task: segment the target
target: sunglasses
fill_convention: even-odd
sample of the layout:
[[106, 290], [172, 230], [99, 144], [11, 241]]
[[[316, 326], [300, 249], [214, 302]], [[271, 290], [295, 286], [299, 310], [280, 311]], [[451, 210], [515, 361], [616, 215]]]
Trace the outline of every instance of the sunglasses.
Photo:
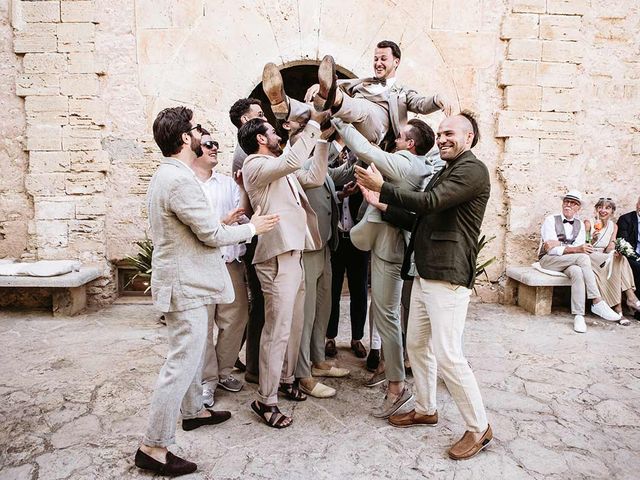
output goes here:
[[206, 147], [208, 149], [212, 149], [215, 145], [216, 149], [219, 148], [219, 145], [217, 141], [205, 141], [207, 142], [202, 142], [201, 145], [202, 146]]
[[191, 131], [196, 130], [200, 133], [201, 133], [202, 135], [203, 131], [201, 124], [196, 124], [196, 125], [187, 131], [186, 133], [190, 133]]
[[606, 200], [610, 201], [613, 199], [610, 197], [600, 197], [599, 200]]

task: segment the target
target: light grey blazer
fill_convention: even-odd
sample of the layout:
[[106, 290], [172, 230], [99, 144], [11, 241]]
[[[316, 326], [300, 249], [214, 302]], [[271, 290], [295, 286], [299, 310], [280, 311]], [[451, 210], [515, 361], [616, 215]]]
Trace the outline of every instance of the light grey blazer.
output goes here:
[[[374, 162], [378, 169], [389, 183], [400, 188], [413, 191], [422, 191], [426, 185], [427, 179], [433, 174], [433, 167], [427, 163], [424, 156], [417, 156], [406, 150], [393, 153], [388, 153], [373, 145], [350, 124], [346, 124], [337, 118], [332, 121], [345, 143], [358, 158], [368, 165]], [[351, 240], [356, 248], [366, 251], [370, 250], [383, 260], [394, 263], [402, 263], [404, 256], [404, 248], [409, 239], [409, 233], [393, 226], [382, 220], [380, 210], [368, 204], [361, 220], [350, 231]]]
[[251, 240], [253, 229], [249, 225], [229, 226], [220, 224], [213, 214], [205, 195], [192, 170], [178, 159], [165, 158], [151, 180], [147, 194], [148, 209], [151, 237], [153, 245], [151, 288], [154, 304], [162, 312], [182, 311], [213, 303], [231, 303], [234, 299], [234, 290], [219, 247]]

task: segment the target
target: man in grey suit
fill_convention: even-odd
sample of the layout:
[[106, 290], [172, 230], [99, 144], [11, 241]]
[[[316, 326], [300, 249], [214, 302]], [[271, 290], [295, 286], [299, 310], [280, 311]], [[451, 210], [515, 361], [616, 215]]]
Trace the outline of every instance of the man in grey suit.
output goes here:
[[[380, 362], [379, 371], [384, 370], [390, 386], [381, 406], [373, 412], [375, 417], [387, 418], [413, 398], [410, 389], [405, 386], [405, 377], [400, 316], [400, 303], [402, 284], [400, 274], [405, 246], [408, 242], [408, 233], [383, 221], [380, 212], [374, 206], [368, 205], [361, 221], [351, 229], [350, 234], [353, 245], [362, 251], [371, 251], [371, 320], [380, 334], [385, 362]], [[387, 153], [373, 145], [351, 125], [345, 124], [337, 118], [333, 122], [346, 144], [359, 160], [367, 164], [374, 163], [390, 183], [407, 190], [416, 191], [422, 190], [426, 184], [426, 180], [432, 173], [433, 167], [425, 156], [434, 145], [434, 131], [422, 120], [412, 119], [401, 130], [396, 142], [396, 152]], [[373, 375], [381, 380], [366, 384], [372, 386], [385, 380], [385, 376]]]
[[[375, 49], [373, 59], [374, 76], [370, 78], [343, 80], [336, 80], [334, 59], [329, 55], [325, 56], [320, 64], [318, 72], [319, 83], [311, 87], [305, 97], [305, 102], [312, 102], [318, 111], [331, 109], [333, 116], [351, 124], [371, 142], [382, 146], [386, 150], [391, 150], [395, 146], [394, 141], [399, 135], [402, 127], [407, 124], [407, 112], [426, 114], [441, 110], [447, 115], [451, 114], [452, 106], [444, 95], [422, 96], [412, 89], [398, 84], [396, 80], [396, 71], [401, 61], [401, 50], [395, 42], [386, 40], [378, 43]], [[284, 92], [282, 78], [277, 67], [270, 63], [265, 66], [263, 73], [263, 88], [272, 106], [272, 110], [277, 118], [303, 120], [309, 116], [309, 105], [288, 97]]]
[[197, 465], [174, 455], [166, 449], [174, 442], [177, 417], [182, 412], [182, 429], [188, 430], [225, 421], [230, 417], [230, 412], [216, 412], [204, 408], [200, 372], [206, 340], [208, 320], [215, 303], [231, 303], [234, 298], [233, 286], [218, 247], [249, 241], [254, 235], [269, 232], [280, 221], [277, 215], [260, 216], [258, 210], [249, 224], [234, 226], [221, 225], [215, 217], [191, 167], [196, 157], [202, 155], [201, 140], [201, 126], [192, 124], [192, 111], [184, 107], [166, 108], [159, 113], [153, 125], [154, 138], [165, 158], [151, 180], [147, 196], [151, 238], [154, 244], [151, 285], [154, 305], [165, 314], [169, 347], [166, 360], [160, 372], [152, 398], [147, 431], [135, 457], [135, 464], [140, 468], [163, 474], [176, 476], [194, 472]]

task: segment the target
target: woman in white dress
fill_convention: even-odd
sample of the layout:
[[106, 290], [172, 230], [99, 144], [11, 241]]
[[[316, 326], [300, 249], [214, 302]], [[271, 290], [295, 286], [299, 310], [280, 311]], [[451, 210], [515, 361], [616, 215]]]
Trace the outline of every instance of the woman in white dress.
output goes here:
[[[622, 314], [622, 291], [626, 297], [626, 302], [630, 309], [640, 312], [640, 302], [634, 293], [635, 287], [631, 268], [626, 258], [615, 251], [615, 241], [618, 227], [612, 220], [616, 207], [615, 203], [609, 198], [600, 198], [595, 206], [596, 216], [594, 220], [584, 220], [587, 238], [594, 248], [594, 252], [590, 254], [591, 263], [601, 295], [605, 302], [617, 312]], [[628, 324], [629, 320], [623, 319], [619, 323]]]

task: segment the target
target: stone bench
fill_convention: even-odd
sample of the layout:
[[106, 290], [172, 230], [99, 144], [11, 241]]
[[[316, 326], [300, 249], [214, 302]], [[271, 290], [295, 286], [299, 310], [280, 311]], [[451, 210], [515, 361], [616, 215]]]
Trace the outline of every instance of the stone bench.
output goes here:
[[52, 289], [53, 316], [71, 316], [86, 308], [86, 285], [101, 276], [101, 271], [98, 267], [90, 266], [82, 266], [79, 271], [75, 271], [61, 275], [45, 277], [33, 276], [23, 276], [19, 275], [4, 276], [0, 275], [0, 287], [7, 288], [27, 288], [31, 287]]
[[535, 315], [546, 315], [551, 313], [552, 300], [553, 296], [553, 288], [557, 286], [571, 286], [571, 281], [566, 275], [560, 276], [549, 275], [541, 272], [530, 266], [520, 266], [516, 267], [508, 267], [506, 272], [508, 277], [517, 283], [517, 305], [523, 308], [527, 311]]

